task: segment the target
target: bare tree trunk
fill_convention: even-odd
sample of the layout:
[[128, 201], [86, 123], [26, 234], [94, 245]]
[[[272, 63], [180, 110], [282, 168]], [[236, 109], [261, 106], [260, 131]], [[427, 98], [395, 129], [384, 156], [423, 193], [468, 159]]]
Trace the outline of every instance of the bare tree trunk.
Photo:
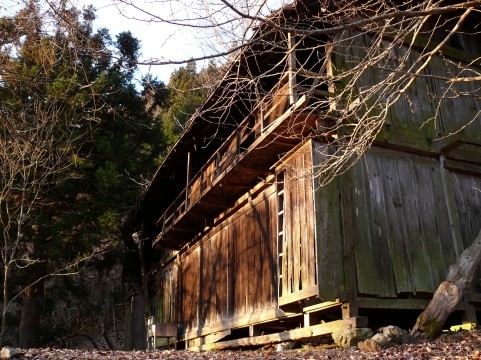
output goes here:
[[475, 272], [481, 262], [481, 230], [472, 245], [465, 249], [454, 265], [450, 266], [446, 280], [441, 283], [428, 306], [421, 314], [418, 318], [415, 325], [410, 334], [419, 337], [432, 338], [440, 334], [447, 319], [461, 301], [464, 291], [470, 286]]
[[1, 321], [2, 321], [0, 332], [0, 345], [3, 346], [4, 337], [6, 330], [6, 320], [7, 312], [10, 300], [8, 294], [9, 289], [8, 288], [8, 279], [10, 267], [8, 263], [4, 265], [3, 292], [3, 304]]
[[46, 272], [46, 263], [41, 262], [28, 266], [31, 286], [26, 289], [23, 295], [22, 302], [22, 310], [19, 328], [19, 346], [22, 348], [31, 348], [39, 345], [39, 329], [40, 323], [41, 305], [44, 295], [44, 282], [43, 278]]

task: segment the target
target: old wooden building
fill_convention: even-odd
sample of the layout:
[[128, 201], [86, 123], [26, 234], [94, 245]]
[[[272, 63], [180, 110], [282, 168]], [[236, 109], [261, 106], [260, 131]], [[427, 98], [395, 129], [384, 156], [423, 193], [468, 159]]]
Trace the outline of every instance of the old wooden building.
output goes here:
[[[463, 11], [430, 17], [419, 33], [409, 34], [408, 24], [400, 22], [389, 31], [362, 25], [344, 27], [323, 22], [319, 2], [300, 1], [271, 15], [278, 28], [264, 24], [253, 30], [252, 43], [232, 60], [217, 88], [193, 117], [184, 133], [165, 159], [140, 204], [146, 280], [148, 285], [150, 333], [169, 337], [181, 347], [203, 349], [266, 343], [331, 333], [336, 328], [366, 326], [366, 316], [380, 309], [424, 309], [448, 268], [481, 230], [481, 83], [474, 80], [481, 70], [481, 39], [472, 30], [481, 20], [480, 14], [471, 13], [448, 43], [445, 34], [456, 25]], [[472, 321], [481, 294], [480, 277], [475, 278], [473, 288], [459, 308]], [[358, 126], [363, 121], [373, 141], [363, 139]], [[362, 157], [346, 153], [354, 143]], [[342, 174], [329, 180], [333, 169]], [[439, 21], [443, 17], [453, 17], [453, 21]]]

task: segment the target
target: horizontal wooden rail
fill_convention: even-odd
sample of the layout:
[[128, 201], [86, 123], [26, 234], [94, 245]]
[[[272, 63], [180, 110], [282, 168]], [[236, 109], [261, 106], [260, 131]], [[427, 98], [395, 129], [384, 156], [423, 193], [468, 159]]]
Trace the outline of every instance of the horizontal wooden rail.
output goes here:
[[[181, 217], [193, 206], [225, 176], [227, 172], [235, 168], [243, 156], [256, 146], [260, 138], [270, 133], [270, 128], [274, 128], [298, 107], [298, 102], [288, 108], [286, 100], [289, 96], [289, 85], [286, 81], [288, 77], [284, 75], [273, 92], [263, 98], [249, 115], [242, 121], [234, 132], [208, 160], [202, 168], [191, 179], [187, 186], [157, 220], [156, 224], [160, 229], [160, 234], [156, 237], [159, 239], [172, 228]], [[304, 95], [309, 95], [309, 90], [296, 86], [297, 98], [301, 99]], [[334, 94], [325, 92], [326, 97]], [[303, 102], [307, 100], [305, 96]]]

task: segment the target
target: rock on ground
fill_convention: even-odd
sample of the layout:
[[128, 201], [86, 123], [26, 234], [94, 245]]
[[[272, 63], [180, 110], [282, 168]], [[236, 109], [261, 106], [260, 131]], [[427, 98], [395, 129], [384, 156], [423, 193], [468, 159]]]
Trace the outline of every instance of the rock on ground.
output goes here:
[[18, 358], [23, 356], [24, 354], [20, 349], [16, 349], [11, 347], [6, 346], [2, 348], [0, 352], [0, 358], [7, 359]]
[[335, 331], [331, 334], [335, 344], [339, 345], [340, 347], [345, 348], [352, 346], [356, 346], [359, 342], [367, 339], [373, 337], [373, 331], [369, 328], [355, 328], [351, 329], [344, 329]]

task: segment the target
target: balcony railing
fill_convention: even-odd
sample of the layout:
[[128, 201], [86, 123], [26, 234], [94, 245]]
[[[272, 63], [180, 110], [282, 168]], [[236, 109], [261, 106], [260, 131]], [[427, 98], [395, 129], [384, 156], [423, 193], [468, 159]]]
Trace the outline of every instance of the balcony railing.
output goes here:
[[[301, 109], [307, 102], [308, 97], [312, 94], [312, 89], [292, 86], [287, 72], [280, 80], [276, 89], [259, 103], [249, 117], [245, 119], [234, 132], [212, 156], [187, 185], [172, 204], [168, 207], [158, 220], [156, 224], [160, 231], [154, 243], [159, 241], [197, 204], [218, 184], [228, 175], [230, 171], [240, 165], [243, 159], [253, 150], [267, 144], [266, 140], [273, 141], [273, 137], [278, 136], [280, 132], [285, 132], [280, 125], [290, 116]], [[293, 97], [295, 102], [291, 104]]]

